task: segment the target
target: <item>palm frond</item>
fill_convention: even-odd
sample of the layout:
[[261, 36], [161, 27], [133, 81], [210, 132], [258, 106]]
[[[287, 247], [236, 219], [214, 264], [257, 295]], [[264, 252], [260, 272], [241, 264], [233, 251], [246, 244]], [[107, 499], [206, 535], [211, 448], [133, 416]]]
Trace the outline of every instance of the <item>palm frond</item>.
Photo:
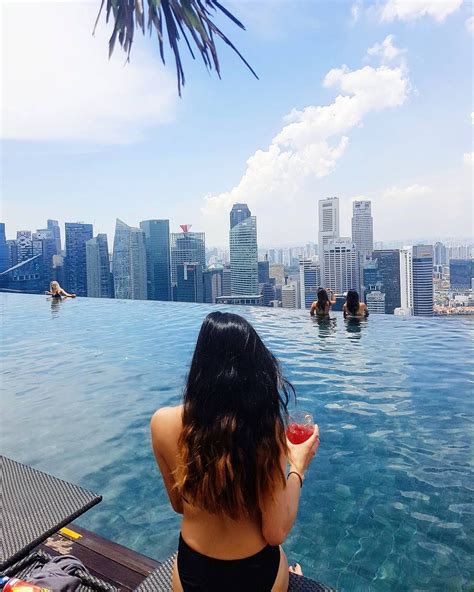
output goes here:
[[169, 46], [173, 53], [176, 65], [178, 90], [180, 97], [182, 88], [185, 84], [185, 76], [180, 53], [180, 42], [183, 38], [193, 59], [195, 59], [192, 42], [201, 56], [208, 71], [214, 69], [220, 78], [220, 66], [214, 39], [219, 38], [232, 48], [256, 78], [258, 77], [250, 65], [230, 40], [215, 24], [212, 18], [218, 10], [244, 31], [244, 25], [232, 14], [216, 0], [146, 0], [148, 6], [145, 10], [144, 0], [101, 0], [100, 6], [94, 29], [94, 33], [105, 5], [106, 23], [113, 16], [114, 26], [109, 42], [109, 58], [114, 51], [117, 40], [129, 59], [136, 27], [145, 32], [146, 9], [147, 13], [147, 25], [150, 35], [155, 30], [157, 34], [161, 59], [165, 63], [163, 28], [165, 23]]

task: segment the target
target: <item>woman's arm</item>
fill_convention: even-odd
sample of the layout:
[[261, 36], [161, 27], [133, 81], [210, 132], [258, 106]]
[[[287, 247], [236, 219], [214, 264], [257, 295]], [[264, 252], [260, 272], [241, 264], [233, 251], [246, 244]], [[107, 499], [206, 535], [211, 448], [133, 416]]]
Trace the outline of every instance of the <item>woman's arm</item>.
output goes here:
[[337, 301], [334, 292], [331, 290], [328, 291], [331, 293], [331, 297], [329, 301], [331, 305], [337, 304], [336, 303]]
[[317, 307], [317, 303], [315, 302], [313, 302], [310, 309], [310, 315], [313, 316], [315, 315], [315, 312]]
[[68, 293], [63, 289], [60, 290], [60, 295], [67, 297], [75, 298], [77, 296], [74, 294], [70, 294]]
[[369, 311], [367, 306], [364, 302], [363, 304], [363, 310], [365, 317], [368, 317], [369, 315]]
[[346, 318], [347, 316], [347, 307], [345, 302], [343, 305], [343, 317]]
[[[278, 545], [283, 543], [290, 531], [296, 519], [301, 491], [300, 481], [297, 475], [290, 473], [284, 488], [280, 484], [273, 497], [267, 500], [261, 509], [262, 519], [262, 534], [269, 545]], [[295, 445], [288, 442], [288, 459], [290, 467], [290, 472], [294, 471], [300, 475], [303, 480], [305, 472], [315, 454], [319, 444], [319, 429], [316, 425], [313, 435], [303, 444]], [[286, 469], [286, 459], [283, 453], [280, 460], [283, 473]]]
[[[176, 431], [174, 423], [176, 408], [162, 408], [153, 415], [150, 426], [153, 451], [158, 465], [172, 506], [175, 512], [183, 514], [183, 502], [175, 488], [175, 480], [171, 469], [165, 458], [166, 452], [169, 452], [170, 444], [176, 440]], [[174, 457], [177, 451], [173, 451]]]
[[47, 291], [44, 292], [45, 295], [53, 295], [53, 294], [52, 292], [47, 290]]

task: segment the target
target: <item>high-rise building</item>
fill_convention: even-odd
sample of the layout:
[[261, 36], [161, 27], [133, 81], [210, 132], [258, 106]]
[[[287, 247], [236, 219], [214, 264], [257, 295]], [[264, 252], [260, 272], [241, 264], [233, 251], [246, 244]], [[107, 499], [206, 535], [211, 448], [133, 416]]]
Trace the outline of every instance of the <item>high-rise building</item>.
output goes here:
[[270, 278], [269, 271], [269, 263], [268, 259], [263, 261], [258, 261], [258, 283], [261, 284], [268, 283]]
[[373, 250], [373, 220], [371, 212], [371, 202], [366, 200], [361, 201], [354, 201], [353, 204], [352, 229], [352, 241], [356, 246], [358, 252], [366, 258], [370, 258]]
[[324, 248], [329, 242], [339, 238], [339, 197], [329, 197], [324, 199], [319, 200], [319, 225], [318, 248], [321, 277], [321, 283], [326, 286], [327, 282], [325, 272]]
[[433, 249], [432, 245], [418, 245], [416, 246], [403, 248], [400, 252], [400, 276], [401, 298], [401, 306], [397, 313], [412, 314], [416, 316], [433, 316]]
[[335, 293], [342, 294], [352, 289], [359, 291], [359, 264], [356, 246], [349, 238], [340, 238], [327, 242], [324, 246], [324, 251], [325, 287], [329, 288]]
[[448, 265], [447, 251], [446, 246], [440, 242], [436, 242], [434, 246], [434, 266], [443, 265]]
[[56, 253], [54, 254], [61, 255], [61, 237], [60, 228], [57, 220], [47, 219], [47, 229], [51, 231], [55, 241], [56, 249]]
[[285, 284], [285, 278], [284, 265], [279, 263], [274, 263], [269, 265], [269, 278], [275, 278], [275, 284], [281, 286]]
[[249, 209], [247, 204], [239, 203], [234, 204], [230, 213], [230, 228], [232, 228], [244, 220], [250, 217], [251, 213]]
[[433, 245], [417, 245], [412, 248], [413, 282], [413, 314], [416, 316], [433, 316], [434, 295], [433, 278]]
[[229, 235], [230, 253], [231, 283], [232, 296], [255, 296], [259, 295], [258, 286], [258, 258], [257, 235], [257, 224], [255, 216], [250, 216], [231, 227]]
[[147, 291], [149, 300], [156, 300], [167, 301], [171, 300], [171, 270], [169, 220], [148, 220], [140, 222], [140, 228], [145, 232], [145, 238], [147, 261]]
[[141, 229], [129, 226], [117, 218], [116, 224], [113, 251], [113, 274], [115, 298], [122, 299], [147, 299], [147, 274], [146, 257], [145, 234]]
[[7, 269], [11, 268], [18, 264], [18, 256], [17, 241], [13, 239], [9, 239], [11, 240], [6, 240], [6, 244], [8, 261]]
[[21, 230], [17, 232], [16, 244], [17, 252], [17, 257], [18, 263], [29, 260], [33, 257], [33, 248], [32, 235], [31, 231]]
[[[203, 271], [203, 302], [208, 303], [216, 303], [218, 297], [223, 296], [223, 273], [224, 269], [222, 265], [218, 264], [209, 267], [206, 271]], [[230, 292], [230, 285], [229, 290]]]
[[93, 237], [93, 228], [92, 224], [78, 223], [65, 223], [66, 263], [66, 290], [80, 296], [87, 296], [87, 275], [86, 252], [86, 242]]
[[177, 265], [185, 263], [200, 263], [204, 269], [206, 265], [205, 250], [205, 233], [199, 232], [190, 232], [191, 225], [181, 225], [182, 233], [170, 233], [171, 262], [171, 284], [177, 285]]
[[305, 309], [309, 309], [311, 305], [317, 298], [317, 289], [321, 286], [320, 267], [311, 260], [309, 259], [301, 259], [299, 264], [300, 278], [300, 308]]
[[110, 270], [108, 243], [106, 234], [99, 234], [86, 242], [86, 257], [87, 279], [87, 296], [98, 298], [113, 298], [113, 293], [112, 276]]
[[378, 279], [382, 285], [382, 290], [385, 295], [385, 310], [386, 314], [394, 314], [395, 308], [401, 307], [400, 264], [400, 253], [398, 249], [387, 249], [385, 250], [374, 250], [372, 254], [373, 259], [377, 261]]
[[4, 271], [10, 267], [9, 262], [9, 250], [7, 246], [6, 236], [5, 231], [5, 224], [0, 222], [0, 273]]
[[472, 280], [474, 277], [474, 259], [452, 259], [449, 264], [450, 276], [450, 284], [451, 288], [460, 289], [470, 289], [472, 285]]
[[54, 279], [53, 268], [53, 257], [57, 254], [56, 251], [57, 245], [52, 231], [48, 229], [40, 229], [32, 234], [33, 252], [33, 256], [38, 255], [42, 255], [43, 259], [43, 290], [49, 289], [50, 282]]
[[412, 247], [405, 247], [399, 251], [400, 263], [400, 311], [396, 309], [398, 314], [402, 314], [402, 310], [404, 315], [409, 315], [413, 314], [413, 277], [412, 254]]
[[231, 271], [230, 267], [224, 267], [222, 277], [222, 296], [230, 297], [231, 295], [232, 288], [231, 281]]
[[298, 293], [297, 284], [294, 282], [289, 283], [289, 284], [282, 286], [281, 292], [282, 296], [281, 300], [283, 309], [284, 308], [294, 309], [299, 308]]
[[368, 310], [369, 310], [370, 314], [385, 314], [385, 295], [382, 291], [374, 290], [367, 294], [366, 298], [366, 302]]
[[185, 263], [177, 265], [177, 301], [182, 302], [188, 302], [203, 303], [203, 266], [199, 263]]
[[371, 212], [371, 202], [367, 200], [353, 201], [352, 232], [352, 241], [355, 245], [358, 253], [358, 261], [360, 277], [359, 278], [359, 284], [362, 290], [365, 289], [363, 282], [363, 273], [364, 263], [371, 258], [373, 249], [373, 220]]

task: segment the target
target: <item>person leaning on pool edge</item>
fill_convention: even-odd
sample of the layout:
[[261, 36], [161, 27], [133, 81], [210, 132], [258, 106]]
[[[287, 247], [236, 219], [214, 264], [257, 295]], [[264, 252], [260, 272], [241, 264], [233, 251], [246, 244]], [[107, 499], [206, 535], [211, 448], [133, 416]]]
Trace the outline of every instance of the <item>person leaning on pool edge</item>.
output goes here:
[[49, 291], [45, 291], [45, 294], [48, 295], [52, 296], [52, 298], [56, 298], [59, 299], [62, 297], [67, 297], [74, 298], [77, 296], [74, 294], [70, 294], [65, 291], [60, 285], [57, 281], [53, 281], [50, 283], [50, 287]]
[[355, 290], [348, 290], [346, 297], [346, 301], [343, 306], [343, 314], [344, 318], [366, 318], [370, 315], [366, 304], [360, 302], [359, 293]]
[[[328, 315], [330, 311], [332, 305], [336, 304], [336, 299], [333, 291], [329, 289], [319, 288], [317, 294], [317, 300], [312, 303], [310, 310], [310, 315], [313, 316], [315, 315], [322, 316]], [[328, 291], [331, 295], [331, 299], [328, 295]]]
[[[183, 515], [178, 554], [173, 573], [173, 591], [240, 592], [286, 592], [289, 578], [287, 558], [281, 547], [295, 521], [305, 473], [319, 446], [319, 430], [316, 425], [313, 434], [305, 443], [294, 445], [287, 440], [285, 433], [289, 392], [295, 389], [283, 378], [278, 361], [266, 347], [252, 326], [243, 318], [232, 313], [213, 312], [206, 317], [200, 330], [185, 387], [183, 406], [158, 409], [151, 421], [152, 445], [173, 509]], [[285, 479], [287, 460], [291, 470]]]

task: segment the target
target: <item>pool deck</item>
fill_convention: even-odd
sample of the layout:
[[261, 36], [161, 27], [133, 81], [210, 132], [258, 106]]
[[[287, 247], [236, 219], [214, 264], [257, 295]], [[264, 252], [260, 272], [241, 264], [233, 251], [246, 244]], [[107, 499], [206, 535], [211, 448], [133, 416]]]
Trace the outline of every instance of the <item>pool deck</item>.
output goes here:
[[36, 549], [42, 550], [51, 555], [57, 555], [72, 554], [80, 560], [92, 574], [116, 586], [120, 591], [127, 592], [133, 590], [153, 571], [159, 566], [159, 562], [123, 546], [103, 538], [89, 531], [74, 524], [69, 525], [50, 537]]

